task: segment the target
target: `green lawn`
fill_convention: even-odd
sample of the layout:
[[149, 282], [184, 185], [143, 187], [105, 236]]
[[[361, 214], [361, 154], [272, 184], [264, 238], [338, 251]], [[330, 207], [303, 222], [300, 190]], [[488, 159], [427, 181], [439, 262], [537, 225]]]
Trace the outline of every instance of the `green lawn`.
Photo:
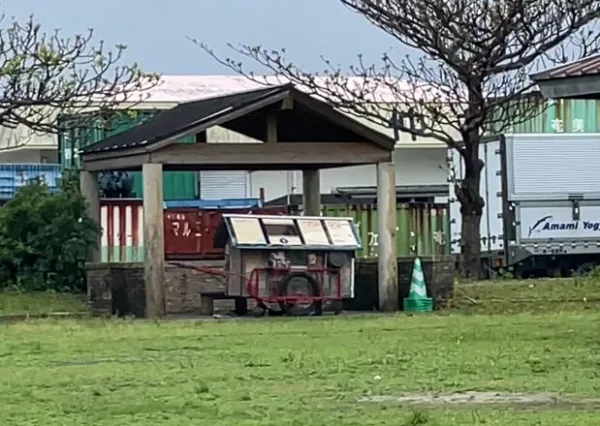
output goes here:
[[77, 295], [65, 293], [41, 292], [37, 293], [17, 292], [4, 292], [0, 290], [0, 316], [5, 315], [37, 315], [57, 313], [81, 313], [87, 311], [87, 306], [85, 302], [85, 295]]
[[454, 300], [449, 304], [452, 311], [468, 314], [487, 314], [538, 313], [584, 309], [600, 309], [600, 281], [589, 279], [541, 279], [537, 280], [512, 280], [485, 282], [470, 284], [460, 284], [455, 287]]
[[[124, 425], [212, 425], [380, 425], [409, 426], [500, 425], [513, 426], [598, 424], [600, 403], [588, 402], [577, 407], [563, 403], [540, 406], [524, 405], [477, 405], [468, 403], [451, 406], [431, 405], [416, 407], [394, 403], [357, 402], [363, 396], [395, 396], [403, 393], [488, 391], [501, 392], [556, 392], [558, 399], [600, 398], [600, 312], [594, 298], [596, 286], [587, 282], [571, 289], [564, 281], [541, 282], [505, 283], [459, 286], [453, 308], [438, 315], [348, 315], [324, 318], [173, 321], [158, 322], [108, 319], [64, 320], [33, 320], [11, 324], [0, 324], [0, 425]], [[516, 306], [535, 313], [482, 314], [488, 305], [493, 313]], [[534, 309], [532, 299], [537, 297], [550, 308]], [[563, 302], [547, 302], [564, 296], [571, 291]]]

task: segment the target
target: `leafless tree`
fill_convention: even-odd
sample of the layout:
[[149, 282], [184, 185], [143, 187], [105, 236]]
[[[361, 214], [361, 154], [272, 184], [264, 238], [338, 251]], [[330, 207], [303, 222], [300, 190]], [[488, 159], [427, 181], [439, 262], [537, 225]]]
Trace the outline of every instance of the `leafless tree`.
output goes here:
[[[144, 100], [147, 90], [159, 82], [156, 75], [142, 72], [137, 64], [129, 65], [120, 65], [126, 45], [117, 45], [113, 51], [107, 50], [102, 42], [93, 45], [93, 30], [88, 30], [86, 34], [65, 39], [58, 30], [47, 35], [32, 15], [28, 20], [22, 23], [13, 21], [0, 30], [0, 126], [11, 129], [24, 125], [30, 132], [53, 133], [63, 131], [65, 125], [82, 127], [85, 116], [85, 123], [96, 122], [96, 118], [105, 119], [115, 108], [125, 105], [133, 105]], [[28, 137], [21, 140], [5, 143], [3, 149], [12, 149], [28, 142]], [[60, 116], [69, 116], [70, 120], [59, 120]], [[0, 24], [5, 23], [4, 17], [0, 17]]]
[[[262, 65], [285, 80], [294, 82], [314, 95], [325, 97], [338, 108], [380, 124], [389, 125], [392, 117], [399, 130], [420, 137], [434, 138], [459, 151], [464, 167], [463, 179], [454, 183], [462, 214], [461, 262], [464, 274], [474, 277], [480, 276], [480, 223], [485, 202], [480, 193], [480, 178], [484, 165], [478, 154], [478, 147], [485, 135], [510, 131], [511, 127], [542, 112], [544, 105], [528, 75], [539, 69], [598, 52], [600, 37], [594, 26], [600, 16], [600, 2], [596, 0], [339, 0], [348, 8], [393, 37], [401, 44], [420, 51], [423, 57], [416, 59], [410, 57], [396, 58], [384, 53], [380, 64], [365, 64], [360, 56], [357, 64], [344, 72], [325, 59], [324, 73], [318, 74], [305, 72], [286, 59], [285, 49], [273, 50], [257, 46], [229, 46], [240, 54]], [[209, 46], [191, 39], [222, 64], [258, 82], [266, 80], [247, 72], [241, 60], [217, 55]]]

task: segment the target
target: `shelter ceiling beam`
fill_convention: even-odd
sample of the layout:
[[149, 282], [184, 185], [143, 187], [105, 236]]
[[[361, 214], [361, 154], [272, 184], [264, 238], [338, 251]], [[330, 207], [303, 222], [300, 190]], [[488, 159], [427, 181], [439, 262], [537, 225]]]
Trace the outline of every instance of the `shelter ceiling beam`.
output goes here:
[[146, 154], [138, 154], [119, 157], [110, 157], [106, 158], [98, 157], [98, 159], [82, 157], [82, 169], [91, 172], [126, 170], [141, 170], [142, 165], [152, 163], [150, 156], [147, 152]]
[[322, 142], [296, 142], [292, 143], [278, 142], [275, 146], [268, 143], [240, 143], [174, 144], [151, 154], [151, 161], [168, 165], [198, 165], [200, 170], [203, 166], [246, 166], [250, 169], [259, 169], [263, 166], [283, 165], [287, 168], [294, 165], [321, 164], [329, 164], [333, 166], [345, 166], [390, 161], [392, 153], [371, 144], [351, 142], [326, 143]]
[[82, 155], [83, 169], [91, 172], [109, 170], [140, 170], [142, 164], [163, 164], [166, 170], [205, 170], [218, 169], [229, 170], [237, 169], [254, 170], [278, 170], [351, 166], [391, 161], [392, 153], [372, 144], [356, 142], [278, 142], [277, 144], [263, 143], [215, 143], [173, 144], [153, 152], [138, 151], [124, 156], [115, 156], [119, 151]]

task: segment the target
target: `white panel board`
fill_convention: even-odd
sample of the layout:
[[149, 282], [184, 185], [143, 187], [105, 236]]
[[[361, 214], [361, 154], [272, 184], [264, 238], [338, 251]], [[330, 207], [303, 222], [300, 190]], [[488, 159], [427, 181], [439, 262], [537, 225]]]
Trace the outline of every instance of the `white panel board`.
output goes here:
[[569, 243], [573, 241], [584, 240], [591, 241], [600, 239], [600, 201], [597, 206], [587, 205], [581, 206], [579, 220], [573, 220], [573, 207], [563, 203], [559, 206], [543, 206], [517, 207], [518, 231], [521, 244], [531, 241], [545, 242], [549, 241]]

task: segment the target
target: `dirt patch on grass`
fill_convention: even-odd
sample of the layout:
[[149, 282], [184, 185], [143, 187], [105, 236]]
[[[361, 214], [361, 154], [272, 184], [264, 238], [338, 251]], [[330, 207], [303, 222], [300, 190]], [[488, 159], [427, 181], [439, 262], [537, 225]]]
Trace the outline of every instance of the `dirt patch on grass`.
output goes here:
[[469, 391], [469, 392], [445, 394], [429, 393], [415, 393], [396, 395], [373, 395], [361, 397], [358, 402], [387, 403], [392, 403], [412, 405], [431, 405], [435, 406], [444, 405], [508, 405], [523, 408], [537, 408], [542, 406], [567, 408], [565, 407], [595, 409], [600, 409], [600, 399], [585, 399], [549, 393], [515, 393], [485, 392]]

